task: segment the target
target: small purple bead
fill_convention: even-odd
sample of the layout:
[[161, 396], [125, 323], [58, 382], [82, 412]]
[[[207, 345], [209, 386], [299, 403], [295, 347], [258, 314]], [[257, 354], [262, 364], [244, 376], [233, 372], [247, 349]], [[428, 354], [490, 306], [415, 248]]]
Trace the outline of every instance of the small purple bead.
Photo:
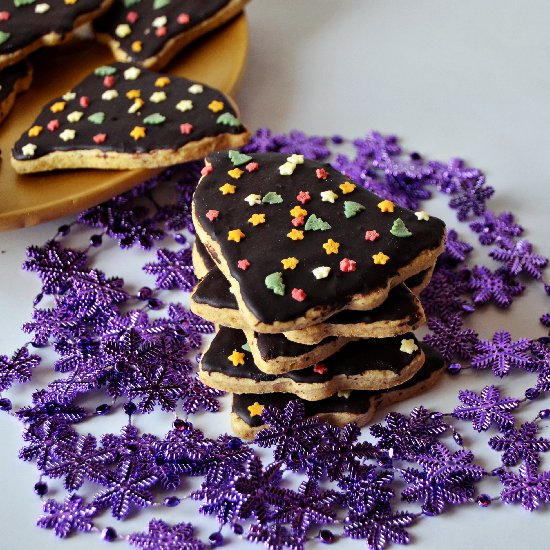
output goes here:
[[95, 411], [97, 415], [101, 415], [100, 416], [108, 414], [111, 410], [111, 405], [107, 404], [102, 404], [98, 406], [97, 406]]
[[236, 523], [232, 525], [232, 529], [235, 534], [240, 536], [241, 535], [244, 533], [244, 529], [242, 526], [242, 525]]
[[549, 284], [545, 284], [544, 287], [545, 292], [549, 295], [550, 295], [550, 286]]
[[136, 412], [137, 408], [137, 406], [132, 402], [128, 402], [124, 404], [123, 409], [126, 414], [130, 416], [134, 414]]
[[43, 294], [41, 293], [40, 293], [34, 298], [33, 302], [33, 305], [36, 306], [40, 303], [43, 298]]
[[178, 244], [183, 245], [187, 243], [187, 238], [182, 234], [175, 234], [174, 237], [174, 239]]
[[506, 472], [505, 468], [503, 467], [496, 467], [498, 468], [494, 468], [491, 472], [491, 475], [496, 476], [500, 476]]
[[178, 418], [174, 420], [173, 425], [174, 429], [175, 429], [180, 432], [187, 432], [192, 430], [193, 428], [193, 424], [187, 421]]
[[491, 504], [492, 500], [490, 496], [486, 494], [481, 494], [477, 497], [476, 501], [479, 506], [484, 508], [488, 507]]
[[388, 456], [383, 456], [378, 459], [378, 465], [382, 468], [388, 469], [393, 467], [393, 463], [392, 459]]
[[115, 541], [118, 537], [118, 535], [115, 529], [111, 527], [107, 527], [102, 530], [101, 534], [101, 538], [107, 542], [111, 542]]
[[68, 225], [64, 224], [59, 227], [58, 230], [57, 230], [60, 235], [65, 236], [70, 233], [71, 227]]
[[417, 152], [412, 152], [410, 155], [411, 160], [416, 161], [422, 160], [422, 159], [421, 155]]
[[300, 453], [297, 451], [292, 451], [289, 456], [290, 461], [294, 464], [297, 465], [299, 465], [302, 461], [302, 459]]
[[160, 299], [156, 298], [150, 298], [148, 302], [148, 306], [153, 310], [157, 310], [163, 307], [163, 303]]
[[224, 538], [222, 534], [219, 532], [215, 532], [211, 534], [210, 534], [208, 538], [211, 547], [214, 548], [221, 546], [224, 542]]
[[43, 496], [47, 494], [48, 492], [48, 485], [44, 482], [37, 482], [34, 486], [34, 492], [39, 496]]
[[148, 300], [151, 298], [152, 294], [152, 289], [148, 287], [145, 286], [140, 289], [139, 290], [137, 294], [137, 298], [141, 300]]
[[435, 412], [430, 414], [430, 419], [434, 420], [435, 421], [439, 421], [443, 419], [443, 414], [439, 412]]
[[461, 371], [462, 367], [460, 363], [451, 363], [447, 368], [447, 372], [452, 375], [456, 375], [457, 374]]
[[463, 439], [461, 435], [457, 432], [455, 432], [457, 431], [453, 432], [453, 438], [457, 445], [462, 446], [463, 444]]
[[333, 143], [337, 145], [341, 144], [344, 142], [344, 138], [340, 135], [333, 135], [331, 138], [332, 143]]
[[90, 246], [97, 248], [97, 247], [101, 246], [103, 240], [102, 235], [98, 234], [95, 234], [90, 237]]
[[542, 343], [543, 344], [550, 344], [550, 337], [540, 337], [542, 338], [538, 338], [538, 342]]
[[163, 502], [164, 507], [169, 507], [169, 508], [178, 506], [181, 502], [179, 498], [175, 496], [169, 496], [171, 497], [166, 497]]
[[331, 531], [327, 529], [324, 529], [319, 532], [319, 540], [324, 543], [326, 544], [330, 544], [334, 543], [336, 539], [335, 535]]
[[546, 419], [550, 418], [550, 409], [544, 409], [540, 411], [538, 415], [541, 419]]
[[12, 408], [12, 402], [7, 398], [1, 398], [0, 401], [0, 410], [3, 411], [7, 412], [11, 410]]
[[231, 450], [238, 450], [242, 447], [243, 443], [241, 439], [240, 439], [236, 437], [231, 439], [228, 443], [228, 448]]
[[536, 388], [528, 388], [525, 392], [525, 398], [529, 400], [533, 400], [539, 397], [540, 395], [540, 391]]

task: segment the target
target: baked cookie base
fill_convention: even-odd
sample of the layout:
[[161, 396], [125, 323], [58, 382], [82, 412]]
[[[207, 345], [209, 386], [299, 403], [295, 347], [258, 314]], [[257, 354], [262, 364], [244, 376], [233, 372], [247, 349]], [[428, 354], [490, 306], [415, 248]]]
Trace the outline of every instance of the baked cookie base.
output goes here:
[[[13, 107], [17, 95], [29, 89], [32, 82], [33, 72], [32, 67], [29, 63], [25, 62], [27, 70], [25, 75], [16, 80], [11, 91], [0, 103], [0, 123], [5, 119]], [[2, 70], [9, 71], [11, 67], [8, 67]]]

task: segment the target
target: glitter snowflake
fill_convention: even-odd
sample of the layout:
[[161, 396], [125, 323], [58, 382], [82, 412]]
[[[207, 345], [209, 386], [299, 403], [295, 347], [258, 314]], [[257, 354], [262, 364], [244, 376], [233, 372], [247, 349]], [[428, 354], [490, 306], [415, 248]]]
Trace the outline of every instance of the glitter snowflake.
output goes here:
[[507, 430], [503, 434], [492, 437], [489, 441], [489, 445], [496, 451], [502, 452], [502, 462], [507, 466], [514, 466], [522, 459], [528, 463], [538, 465], [540, 461], [539, 453], [550, 450], [550, 440], [540, 437], [536, 437], [539, 427], [537, 423], [533, 422], [527, 422], [521, 426], [519, 430], [513, 429]]
[[401, 154], [402, 150], [398, 142], [397, 136], [393, 135], [384, 135], [376, 131], [372, 131], [367, 136], [353, 140], [353, 144], [357, 151], [357, 156], [375, 159], [383, 158], [383, 155], [388, 155], [392, 156]]
[[259, 128], [254, 135], [252, 135], [249, 141], [242, 149], [245, 153], [263, 153], [276, 151], [278, 147], [275, 140], [275, 137], [269, 128]]
[[250, 524], [249, 530], [246, 537], [250, 542], [261, 543], [269, 550], [282, 550], [285, 548], [292, 550], [303, 550], [306, 537], [302, 534], [296, 534], [290, 531], [285, 525], [275, 524], [266, 525], [259, 523]]
[[463, 319], [458, 315], [450, 315], [444, 319], [433, 318], [428, 320], [428, 328], [432, 331], [424, 339], [425, 343], [437, 349], [447, 361], [451, 361], [453, 357], [457, 356], [463, 359], [469, 359], [472, 355], [478, 340], [478, 334], [472, 329], [463, 329]]
[[40, 346], [45, 346], [49, 343], [55, 340], [77, 338], [82, 337], [86, 331], [84, 325], [72, 309], [67, 308], [63, 304], [58, 303], [55, 308], [47, 309], [35, 309], [33, 312], [33, 320], [22, 325], [22, 331], [28, 334], [34, 333], [33, 344]]
[[436, 443], [430, 448], [428, 452], [417, 456], [416, 461], [420, 464], [431, 479], [438, 483], [443, 482], [455, 482], [459, 480], [462, 482], [467, 482], [481, 479], [485, 474], [483, 468], [473, 463], [474, 457], [473, 453], [463, 449], [453, 452], [441, 443]]
[[539, 508], [542, 503], [550, 502], [550, 472], [539, 473], [536, 465], [531, 463], [526, 462], [519, 467], [518, 473], [510, 472], [506, 472], [499, 477], [504, 488], [501, 493], [501, 500], [506, 503], [511, 503], [520, 502], [523, 507], [529, 511], [533, 511]]
[[119, 458], [125, 465], [131, 463], [137, 468], [141, 468], [147, 470], [151, 460], [154, 456], [153, 448], [158, 441], [157, 438], [149, 434], [140, 434], [139, 430], [132, 424], [128, 424], [122, 428], [119, 436], [112, 433], [106, 434], [101, 438], [101, 445], [105, 448], [116, 453]]
[[309, 159], [316, 160], [325, 160], [330, 155], [330, 151], [327, 147], [327, 138], [322, 136], [308, 136], [302, 132], [297, 130], [293, 130], [287, 134], [278, 134], [273, 137], [275, 148], [278, 152], [285, 154], [300, 154]]
[[23, 422], [35, 426], [39, 426], [48, 420], [53, 419], [58, 419], [68, 424], [73, 424], [81, 422], [89, 416], [86, 410], [80, 407], [70, 404], [61, 403], [56, 401], [51, 401], [48, 394], [45, 390], [41, 390], [33, 395], [34, 406], [25, 406], [16, 411], [15, 416]]
[[533, 253], [533, 245], [525, 240], [520, 240], [514, 244], [508, 246], [503, 243], [497, 248], [491, 250], [489, 255], [496, 260], [504, 264], [506, 270], [513, 275], [518, 275], [521, 273], [525, 273], [537, 280], [541, 279], [542, 275], [542, 271], [548, 263], [548, 259], [541, 255]]
[[37, 520], [37, 525], [42, 528], [54, 530], [55, 535], [61, 538], [66, 538], [74, 532], [89, 532], [95, 527], [92, 518], [96, 516], [97, 512], [97, 508], [92, 505], [85, 505], [82, 497], [74, 494], [67, 497], [63, 503], [59, 503], [53, 499], [49, 499], [43, 503], [43, 508], [44, 514]]
[[475, 181], [467, 180], [463, 180], [449, 203], [450, 207], [457, 210], [457, 217], [459, 221], [464, 221], [468, 219], [472, 213], [475, 216], [480, 216], [486, 211], [486, 202], [494, 193], [494, 188], [486, 185], [485, 176], [480, 176]]
[[468, 282], [468, 288], [473, 292], [472, 297], [475, 304], [480, 305], [490, 302], [494, 302], [498, 307], [507, 308], [512, 304], [513, 297], [520, 295], [526, 287], [509, 275], [509, 273], [502, 269], [497, 269], [494, 273], [482, 266], [475, 266], [472, 271], [471, 276]]
[[175, 251], [162, 248], [157, 250], [157, 262], [148, 263], [142, 268], [145, 272], [156, 276], [156, 284], [157, 288], [164, 289], [178, 288], [185, 291], [190, 291], [195, 285], [197, 281], [192, 264], [191, 251], [189, 248]]
[[11, 358], [5, 355], [0, 355], [0, 392], [7, 390], [16, 381], [20, 383], [26, 383], [32, 378], [32, 369], [39, 365], [41, 361], [40, 356], [29, 353], [27, 347], [22, 347], [15, 351]]
[[181, 406], [183, 411], [189, 414], [194, 414], [201, 408], [210, 412], [215, 412], [219, 411], [220, 405], [218, 398], [226, 392], [211, 388], [198, 379], [198, 372], [195, 378], [189, 380], [183, 392]]
[[449, 427], [441, 418], [433, 417], [428, 410], [421, 406], [413, 409], [408, 418], [402, 414], [394, 412], [389, 413], [385, 419], [386, 425], [378, 424], [371, 426], [370, 433], [378, 439], [377, 447], [389, 451], [390, 457], [398, 459], [414, 457], [418, 454], [427, 452], [437, 440], [439, 436], [446, 432]]
[[338, 487], [344, 491], [342, 498], [342, 504], [348, 508], [355, 514], [362, 514], [373, 510], [384, 504], [389, 503], [394, 496], [394, 491], [391, 485], [394, 478], [393, 472], [389, 470], [378, 471], [374, 466], [363, 466], [354, 476], [349, 476], [341, 478], [338, 482]]
[[453, 194], [464, 185], [465, 182], [475, 182], [482, 174], [481, 170], [467, 166], [463, 159], [457, 158], [453, 158], [446, 164], [436, 161], [430, 161], [429, 164], [434, 170], [434, 180], [436, 185], [439, 190], [447, 194]]
[[145, 549], [154, 550], [206, 550], [206, 545], [194, 537], [194, 529], [191, 523], [181, 523], [171, 526], [162, 520], [158, 519], [154, 519], [149, 522], [147, 533], [133, 533], [128, 536], [128, 542], [133, 546]]
[[514, 418], [510, 411], [518, 407], [520, 402], [518, 399], [505, 397], [501, 397], [500, 390], [493, 385], [484, 387], [480, 394], [470, 390], [459, 390], [459, 399], [463, 404], [456, 407], [453, 412], [454, 417], [464, 420], [471, 420], [475, 430], [479, 432], [488, 430], [494, 422], [501, 430], [508, 430], [513, 426]]
[[486, 211], [480, 219], [470, 223], [470, 227], [474, 232], [479, 234], [479, 242], [483, 245], [489, 245], [497, 242], [507, 245], [511, 245], [514, 237], [520, 236], [523, 232], [523, 228], [514, 222], [514, 215], [510, 212], [504, 212], [498, 215], [490, 211]]
[[123, 279], [116, 277], [107, 279], [104, 273], [98, 270], [92, 269], [87, 272], [76, 274], [73, 279], [73, 290], [77, 295], [80, 302], [85, 304], [88, 316], [95, 314], [95, 308], [102, 310], [109, 308], [114, 305], [123, 303], [128, 299], [128, 295], [123, 287], [124, 283]]
[[170, 304], [168, 308], [168, 315], [170, 319], [176, 327], [176, 335], [180, 336], [195, 349], [200, 349], [202, 341], [202, 335], [207, 334], [211, 334], [215, 331], [213, 323], [207, 321], [198, 316], [180, 304]]
[[23, 263], [23, 269], [37, 273], [42, 282], [43, 288], [43, 292], [47, 294], [63, 294], [69, 288], [72, 278], [78, 273], [84, 272], [87, 260], [87, 256], [85, 252], [64, 248], [58, 241], [50, 240], [42, 247], [32, 246], [27, 249], [27, 256], [29, 259]]
[[451, 265], [455, 265], [461, 262], [464, 262], [467, 256], [474, 248], [466, 242], [459, 240], [458, 233], [453, 229], [448, 230], [446, 237], [445, 248], [440, 260], [444, 263], [448, 263]]

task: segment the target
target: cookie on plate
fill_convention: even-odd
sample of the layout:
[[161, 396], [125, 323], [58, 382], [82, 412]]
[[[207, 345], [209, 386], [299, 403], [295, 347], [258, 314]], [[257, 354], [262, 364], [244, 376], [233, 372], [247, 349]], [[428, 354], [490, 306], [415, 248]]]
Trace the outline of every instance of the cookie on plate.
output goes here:
[[273, 153], [246, 155], [233, 151], [208, 155], [204, 174], [196, 188], [193, 203], [193, 218], [198, 235], [212, 258], [229, 281], [246, 324], [258, 332], [282, 332], [301, 329], [319, 323], [343, 309], [371, 310], [383, 302], [392, 288], [406, 279], [432, 267], [444, 246], [445, 227], [442, 221], [423, 212], [415, 213], [380, 198], [357, 185], [328, 165], [306, 160], [300, 155], [284, 155]]
[[24, 61], [8, 67], [0, 71], [0, 124], [11, 110], [15, 102], [16, 96], [20, 93], [27, 90], [30, 86], [32, 81], [32, 68], [30, 64]]
[[382, 339], [364, 339], [348, 343], [339, 350], [320, 362], [299, 370], [284, 371], [280, 374], [271, 374], [259, 369], [247, 344], [247, 339], [242, 331], [220, 327], [209, 348], [201, 357], [200, 378], [207, 386], [234, 393], [262, 393], [286, 392], [295, 394], [307, 400], [318, 400], [323, 399], [339, 391], [360, 390], [378, 390], [392, 387], [408, 380], [421, 368], [424, 362], [424, 355], [414, 335], [410, 333], [401, 336]]
[[444, 359], [435, 351], [422, 344], [426, 359], [423, 366], [412, 378], [400, 385], [382, 391], [361, 391], [341, 392], [321, 401], [309, 401], [298, 398], [294, 394], [284, 393], [258, 394], [233, 394], [232, 399], [231, 421], [233, 430], [237, 436], [249, 439], [253, 439], [259, 431], [267, 427], [261, 417], [264, 407], [276, 407], [282, 409], [290, 402], [298, 400], [303, 404], [306, 417], [314, 416], [341, 427], [350, 422], [356, 422], [360, 427], [371, 421], [379, 408], [386, 407], [414, 396], [427, 390], [436, 384], [445, 369]]
[[222, 25], [242, 11], [248, 0], [115, 0], [110, 10], [93, 23], [98, 40], [108, 45], [117, 60], [134, 62], [148, 68], [161, 69], [184, 47], [201, 36]]
[[12, 65], [25, 58], [32, 52], [44, 46], [53, 46], [63, 43], [71, 37], [73, 31], [99, 16], [111, 6], [113, 0], [59, 0], [44, 2], [32, 0], [15, 0], [11, 2], [4, 2], [0, 12], [0, 69]]
[[198, 237], [196, 237], [193, 244], [192, 251], [192, 261], [196, 278], [202, 279], [210, 271], [217, 266], [208, 253], [206, 249]]
[[122, 169], [155, 168], [201, 158], [213, 150], [243, 145], [248, 139], [250, 133], [240, 122], [231, 100], [219, 91], [203, 84], [180, 77], [163, 75], [132, 64], [116, 63], [96, 68], [94, 72], [61, 97], [48, 102], [31, 126], [18, 140], [12, 150], [12, 165], [19, 174], [70, 168]]

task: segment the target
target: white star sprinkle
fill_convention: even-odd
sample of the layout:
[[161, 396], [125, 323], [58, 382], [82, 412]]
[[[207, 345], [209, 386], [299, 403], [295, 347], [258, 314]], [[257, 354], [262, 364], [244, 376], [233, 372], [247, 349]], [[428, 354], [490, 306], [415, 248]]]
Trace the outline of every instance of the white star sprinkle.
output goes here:
[[39, 14], [43, 14], [49, 11], [50, 9], [50, 5], [46, 3], [40, 3], [35, 6], [35, 13]]
[[246, 202], [251, 206], [258, 205], [256, 204], [261, 204], [261, 195], [255, 194], [250, 194], [243, 200]]
[[70, 122], [78, 122], [82, 117], [84, 113], [79, 111], [73, 111], [67, 115], [67, 120]]
[[149, 98], [151, 102], [158, 103], [165, 101], [167, 98], [166, 92], [162, 91], [156, 91]]
[[34, 155], [36, 151], [37, 147], [36, 145], [31, 143], [28, 143], [22, 147], [22, 152], [25, 156], [30, 157], [34, 156]]
[[334, 203], [338, 196], [337, 194], [330, 190], [328, 190], [320, 193], [322, 201], [327, 202]]
[[62, 99], [66, 101], [70, 101], [74, 99], [76, 97], [76, 93], [71, 91], [67, 92], [62, 96]]
[[400, 351], [405, 352], [403, 353], [411, 354], [418, 350], [418, 347], [415, 342], [414, 339], [402, 339], [401, 342]]
[[327, 266], [321, 266], [312, 270], [312, 272], [316, 279], [322, 279], [327, 278], [331, 270], [331, 268]]
[[101, 97], [102, 97], [103, 100], [107, 100], [109, 101], [117, 98], [119, 94], [117, 90], [112, 89], [104, 91]]
[[204, 89], [202, 85], [200, 84], [192, 84], [188, 89], [189, 93], [195, 94], [199, 94], [203, 92]]
[[63, 141], [69, 141], [75, 138], [76, 133], [74, 129], [71, 129], [67, 128], [60, 133], [59, 136]]
[[427, 212], [423, 211], [417, 211], [419, 212], [415, 212], [415, 215], [419, 221], [428, 221], [430, 218], [429, 214]]
[[287, 157], [287, 161], [292, 163], [296, 165], [299, 164], [303, 164], [304, 162], [304, 157], [303, 155], [295, 154], [290, 155], [292, 156]]
[[135, 80], [140, 76], [141, 72], [140, 68], [134, 67], [130, 67], [124, 71], [124, 78], [127, 80]]
[[279, 167], [279, 173], [282, 175], [287, 176], [292, 175], [295, 170], [297, 165], [291, 162], [287, 162], [280, 166]]
[[129, 24], [119, 24], [115, 29], [115, 34], [120, 38], [124, 38], [129, 35], [131, 34], [132, 30]]
[[184, 112], [191, 110], [193, 107], [193, 103], [191, 100], [185, 99], [187, 100], [182, 100], [177, 103], [176, 107], [179, 111]]

